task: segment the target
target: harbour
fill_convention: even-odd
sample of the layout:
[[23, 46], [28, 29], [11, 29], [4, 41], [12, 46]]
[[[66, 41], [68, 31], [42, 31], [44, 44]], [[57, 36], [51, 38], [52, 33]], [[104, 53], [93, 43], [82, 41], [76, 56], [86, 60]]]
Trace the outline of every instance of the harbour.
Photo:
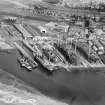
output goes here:
[[96, 8], [92, 9], [92, 7], [87, 7], [88, 9], [84, 7], [80, 7], [68, 8], [56, 6], [56, 5], [49, 7], [50, 4], [46, 5], [40, 3], [40, 4], [36, 3], [35, 5], [31, 5], [28, 9], [24, 8], [19, 8], [15, 12], [12, 8], [11, 11], [4, 10], [0, 12], [2, 16], [0, 23], [0, 67], [2, 70], [15, 76], [26, 83], [28, 85], [44, 94], [49, 97], [55, 100], [61, 101], [63, 103], [67, 103], [67, 105], [75, 105], [73, 104], [80, 105], [78, 104], [85, 105], [99, 105], [105, 103], [104, 99], [105, 99], [105, 67], [105, 35], [104, 24], [102, 24], [102, 18], [104, 18], [104, 11], [100, 9]]

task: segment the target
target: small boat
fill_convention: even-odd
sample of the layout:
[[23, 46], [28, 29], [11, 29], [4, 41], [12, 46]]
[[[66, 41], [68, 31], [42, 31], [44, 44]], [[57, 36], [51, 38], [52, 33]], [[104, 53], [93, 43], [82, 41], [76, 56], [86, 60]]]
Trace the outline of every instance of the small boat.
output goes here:
[[32, 51], [33, 55], [35, 58], [36, 59], [46, 68], [51, 71], [55, 70], [59, 67], [60, 69], [60, 66], [63, 68], [67, 67], [67, 64], [63, 56], [60, 56], [60, 52], [59, 54], [57, 50], [56, 52], [56, 49], [52, 46], [48, 44], [47, 45], [43, 45], [38, 43], [37, 44], [34, 42], [32, 43], [31, 41], [31, 44], [26, 41], [23, 41], [24, 45], [31, 51]]
[[27, 52], [23, 49], [21, 48], [23, 47], [19, 46], [19, 44], [15, 43], [15, 45], [20, 54], [21, 55], [18, 59], [19, 62], [21, 67], [24, 67], [30, 71], [31, 71], [36, 68], [37, 68], [38, 65]]
[[18, 59], [18, 60], [22, 68], [26, 68], [27, 70], [32, 71], [32, 69], [35, 69], [37, 67], [35, 65], [31, 65], [28, 60], [29, 59], [27, 59], [23, 57], [24, 58]]

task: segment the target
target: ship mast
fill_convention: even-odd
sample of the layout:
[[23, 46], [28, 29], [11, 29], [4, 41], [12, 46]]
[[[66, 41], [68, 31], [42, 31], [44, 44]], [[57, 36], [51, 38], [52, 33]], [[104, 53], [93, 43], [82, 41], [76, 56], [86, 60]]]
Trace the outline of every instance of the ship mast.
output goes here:
[[88, 45], [88, 59], [89, 61], [90, 51], [91, 53], [90, 44], [90, 19], [86, 17], [84, 17], [84, 29], [86, 38]]
[[[72, 26], [74, 25], [76, 20], [75, 17], [71, 17], [71, 21], [70, 19], [67, 23], [69, 26], [67, 32], [67, 36], [69, 36], [71, 27]], [[75, 51], [76, 54], [77, 44], [78, 39], [74, 40], [76, 41], [75, 48], [74, 47]], [[72, 47], [72, 41], [73, 43], [72, 39], [72, 37], [70, 42], [71, 44], [70, 50]], [[66, 39], [67, 39], [67, 38], [66, 37]]]

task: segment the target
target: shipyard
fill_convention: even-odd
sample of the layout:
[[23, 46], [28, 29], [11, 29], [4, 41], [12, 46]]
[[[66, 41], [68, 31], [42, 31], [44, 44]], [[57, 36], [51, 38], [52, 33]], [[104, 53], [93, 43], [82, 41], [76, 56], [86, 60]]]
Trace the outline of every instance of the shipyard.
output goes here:
[[[0, 10], [0, 68], [5, 71], [13, 75], [22, 80], [27, 84], [31, 86], [44, 94], [54, 99], [67, 103], [67, 105], [100, 105], [100, 103], [104, 105], [105, 101], [103, 101], [105, 98], [105, 38], [105, 5], [91, 4], [97, 2], [91, 2], [89, 8], [89, 5], [73, 7], [69, 7], [67, 3], [63, 4], [64, 3], [52, 4], [53, 0], [49, 2], [46, 0], [43, 2], [36, 2], [26, 6], [28, 7], [14, 8], [8, 7], [8, 9], [5, 8]], [[46, 1], [49, 3], [44, 2]]]

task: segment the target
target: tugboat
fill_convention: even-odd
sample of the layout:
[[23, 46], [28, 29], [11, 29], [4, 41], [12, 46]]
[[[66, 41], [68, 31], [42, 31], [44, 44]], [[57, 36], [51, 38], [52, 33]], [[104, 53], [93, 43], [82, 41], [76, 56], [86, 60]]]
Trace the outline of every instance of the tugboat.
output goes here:
[[32, 68], [27, 59], [23, 57], [24, 58], [22, 58], [18, 60], [21, 65], [21, 67], [24, 67], [30, 71], [32, 71]]

